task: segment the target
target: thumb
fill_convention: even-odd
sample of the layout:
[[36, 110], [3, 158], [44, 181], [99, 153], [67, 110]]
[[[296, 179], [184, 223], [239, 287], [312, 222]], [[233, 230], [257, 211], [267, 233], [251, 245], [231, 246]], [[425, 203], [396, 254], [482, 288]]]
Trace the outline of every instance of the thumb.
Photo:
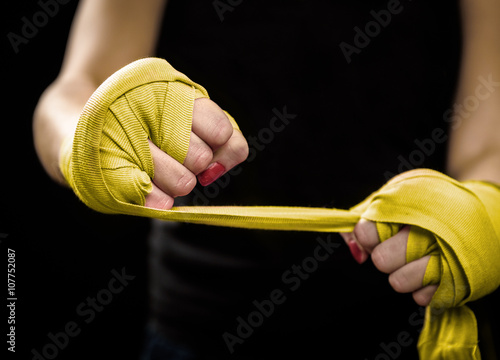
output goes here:
[[108, 189], [116, 199], [122, 202], [134, 204], [143, 206], [145, 203], [145, 198], [153, 189], [151, 180], [147, 173], [141, 170], [137, 167], [133, 166], [134, 167], [124, 167], [113, 169], [102, 169], [103, 177]]

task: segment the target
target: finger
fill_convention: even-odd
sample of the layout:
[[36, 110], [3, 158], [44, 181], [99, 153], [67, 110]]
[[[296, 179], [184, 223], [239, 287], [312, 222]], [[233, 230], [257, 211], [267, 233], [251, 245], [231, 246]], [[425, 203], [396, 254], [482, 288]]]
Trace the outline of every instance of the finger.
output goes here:
[[192, 131], [214, 150], [216, 150], [227, 142], [231, 137], [233, 132], [233, 128], [228, 118], [220, 107], [214, 102], [206, 98], [195, 99], [193, 111]]
[[380, 242], [376, 226], [373, 222], [363, 219], [361, 219], [356, 225], [353, 232], [358, 242], [363, 249], [370, 254], [371, 254], [373, 250], [376, 246], [380, 244]]
[[153, 183], [157, 185], [163, 192], [172, 197], [183, 196], [189, 194], [193, 189], [196, 184], [196, 176], [181, 164], [160, 149], [148, 139], [154, 165], [154, 174]]
[[389, 278], [389, 282], [395, 291], [403, 293], [413, 292], [422, 288], [423, 281], [425, 273], [430, 257], [430, 255], [424, 257], [417, 260], [411, 262], [407, 264], [390, 274]]
[[166, 194], [153, 183], [153, 188], [151, 192], [146, 196], [145, 201], [145, 207], [164, 210], [168, 210], [172, 208], [174, 203], [174, 198]]
[[211, 183], [238, 164], [244, 161], [248, 157], [249, 150], [247, 142], [241, 132], [234, 130], [230, 139], [216, 150], [213, 156], [212, 163], [205, 171], [198, 175], [198, 179], [201, 185], [205, 186]]
[[194, 174], [197, 175], [208, 167], [208, 165], [212, 162], [213, 154], [212, 149], [202, 140], [195, 134], [191, 132], [189, 147], [187, 155], [183, 165], [188, 169]]
[[339, 234], [344, 240], [347, 245], [352, 241], [354, 240], [354, 236], [353, 233], [339, 233]]
[[354, 259], [360, 264], [364, 263], [368, 258], [368, 253], [362, 249], [361, 245], [359, 245], [353, 232], [349, 232], [351, 233], [340, 233], [340, 234], [343, 238], [348, 246]]
[[433, 296], [437, 290], [438, 286], [439, 285], [428, 285], [416, 291], [414, 291], [412, 295], [414, 300], [418, 305], [423, 306], [428, 306], [431, 302]]
[[402, 267], [406, 264], [406, 254], [409, 231], [410, 227], [406, 226], [401, 229], [397, 234], [383, 242], [378, 244], [373, 250], [371, 256], [373, 262], [377, 269], [385, 273], [391, 273]]

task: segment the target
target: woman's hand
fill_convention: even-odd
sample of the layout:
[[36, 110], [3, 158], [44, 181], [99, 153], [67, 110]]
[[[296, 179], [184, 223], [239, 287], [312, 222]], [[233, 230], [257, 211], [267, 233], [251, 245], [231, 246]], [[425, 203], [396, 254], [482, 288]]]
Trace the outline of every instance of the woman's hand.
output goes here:
[[425, 273], [430, 258], [430, 254], [426, 256], [406, 264], [406, 254], [408, 238], [410, 226], [403, 226], [398, 233], [392, 237], [381, 243], [379, 237], [375, 223], [361, 219], [355, 227], [353, 232], [341, 234], [348, 245], [354, 257], [358, 263], [363, 263], [371, 256], [372, 261], [376, 268], [382, 272], [389, 274], [389, 283], [395, 291], [402, 293], [409, 293], [411, 292], [416, 303], [422, 306], [428, 306], [432, 298], [437, 289], [437, 285], [422, 286]]
[[222, 109], [214, 102], [206, 98], [197, 98], [194, 103], [192, 126], [189, 148], [185, 161], [181, 164], [160, 149], [149, 140], [150, 148], [154, 164], [153, 190], [146, 197], [145, 206], [150, 208], [169, 209], [173, 206], [175, 197], [186, 195], [192, 191], [198, 179], [201, 185], [205, 186], [211, 183], [235, 166], [245, 160], [248, 155], [248, 145], [242, 133], [234, 128]]

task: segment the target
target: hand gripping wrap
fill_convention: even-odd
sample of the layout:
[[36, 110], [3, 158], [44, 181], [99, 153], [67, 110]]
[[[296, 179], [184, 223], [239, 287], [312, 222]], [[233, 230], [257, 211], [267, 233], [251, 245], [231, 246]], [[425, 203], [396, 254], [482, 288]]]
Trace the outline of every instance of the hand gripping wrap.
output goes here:
[[465, 303], [478, 299], [494, 291], [500, 284], [500, 188], [492, 184], [476, 181], [459, 182], [433, 170], [420, 169], [407, 172], [395, 177], [380, 189], [351, 210], [360, 214], [362, 218], [376, 222], [381, 241], [385, 241], [399, 230], [399, 223], [412, 225], [408, 239], [406, 259], [407, 263], [431, 254], [422, 285], [440, 284], [426, 313], [425, 325], [419, 340], [419, 351], [421, 359], [480, 359], [477, 335], [477, 326], [475, 316]]
[[[409, 171], [394, 178], [358, 205], [349, 210], [317, 208], [241, 206], [176, 207], [169, 210], [158, 210], [144, 207], [145, 196], [151, 191], [151, 179], [154, 175], [153, 163], [148, 144], [148, 138], [182, 164], [188, 151], [194, 98], [209, 97], [205, 89], [171, 67], [164, 59], [149, 58], [136, 61], [115, 73], [100, 86], [88, 101], [81, 115], [74, 137], [64, 142], [61, 150], [60, 167], [68, 183], [80, 199], [91, 208], [104, 213], [117, 213], [202, 224], [257, 229], [329, 232], [350, 232], [361, 218], [375, 222], [382, 242], [397, 232], [402, 224], [411, 225], [407, 249], [407, 263], [429, 254], [431, 257], [422, 285], [440, 284], [427, 311], [418, 347], [422, 359], [480, 359], [475, 316], [465, 304], [488, 294], [495, 290], [500, 284], [500, 187], [477, 181], [459, 182], [433, 170], [421, 169]], [[237, 123], [227, 114], [236, 129]]]

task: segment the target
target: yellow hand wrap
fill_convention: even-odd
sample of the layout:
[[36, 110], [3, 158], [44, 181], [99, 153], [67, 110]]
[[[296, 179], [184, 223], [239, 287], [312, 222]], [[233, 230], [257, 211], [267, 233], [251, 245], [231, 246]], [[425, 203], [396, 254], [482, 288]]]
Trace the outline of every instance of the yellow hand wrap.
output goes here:
[[471, 310], [463, 305], [469, 301], [476, 300], [494, 291], [500, 284], [500, 188], [494, 185], [476, 181], [458, 182], [436, 171], [422, 169], [407, 172], [392, 179], [384, 186], [351, 210], [360, 214], [362, 218], [376, 222], [381, 241], [385, 241], [399, 230], [398, 224], [412, 224], [408, 239], [406, 258], [407, 263], [431, 254], [422, 285], [440, 284], [427, 311], [425, 326], [419, 340], [419, 351], [421, 359], [480, 359], [478, 345], [476, 320]]
[[[182, 164], [188, 151], [194, 98], [202, 96], [209, 97], [205, 89], [174, 69], [164, 60], [152, 58], [137, 61], [120, 70], [104, 82], [89, 99], [82, 113], [73, 139], [66, 140], [61, 148], [60, 167], [68, 183], [83, 202], [95, 210], [106, 213], [117, 213], [202, 224], [258, 229], [334, 232], [350, 232], [361, 218], [376, 222], [381, 242], [394, 235], [402, 224], [412, 225], [407, 246], [407, 262], [432, 254], [422, 285], [440, 284], [428, 309], [425, 324], [419, 340], [419, 351], [422, 359], [480, 359], [477, 343], [477, 327], [474, 315], [464, 304], [494, 291], [500, 284], [500, 187], [480, 182], [459, 182], [433, 170], [413, 170], [395, 177], [361, 203], [348, 211], [336, 209], [285, 207], [179, 207], [169, 210], [144, 208], [144, 197], [150, 192], [154, 169], [147, 138]], [[228, 115], [235, 128], [235, 121]]]
[[[150, 58], [137, 61], [121, 69], [103, 83], [95, 92], [88, 101], [82, 112], [74, 137], [66, 139], [62, 146], [60, 156], [60, 168], [66, 180], [76, 193], [89, 207], [104, 213], [126, 213], [127, 205], [144, 205], [145, 197], [152, 189], [151, 179], [154, 175], [153, 159], [149, 151], [148, 138], [161, 149], [182, 164], [188, 151], [194, 100], [200, 97], [208, 97], [206, 90], [183, 74], [177, 71], [164, 60], [155, 58]], [[238, 129], [237, 124], [231, 116], [226, 113], [234, 128]]]

